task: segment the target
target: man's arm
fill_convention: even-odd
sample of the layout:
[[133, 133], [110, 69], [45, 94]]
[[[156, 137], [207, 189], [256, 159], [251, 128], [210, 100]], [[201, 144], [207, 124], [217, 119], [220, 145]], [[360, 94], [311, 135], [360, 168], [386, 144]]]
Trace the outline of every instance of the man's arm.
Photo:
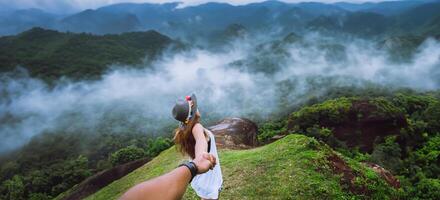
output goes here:
[[[161, 199], [168, 200], [181, 199], [192, 176], [190, 170], [185, 166], [181, 166], [166, 174], [153, 179], [148, 181], [143, 182], [133, 187], [126, 192], [119, 200], [152, 200]], [[203, 155], [193, 161], [197, 167], [198, 171], [198, 174], [204, 173], [211, 169], [215, 166], [216, 162], [216, 158], [212, 154], [204, 153]]]
[[121, 198], [121, 200], [142, 200], [173, 199], [180, 199], [183, 195], [186, 190], [187, 185], [191, 178], [191, 173], [187, 167], [181, 166], [166, 174], [151, 180], [143, 182], [135, 186], [126, 192]]

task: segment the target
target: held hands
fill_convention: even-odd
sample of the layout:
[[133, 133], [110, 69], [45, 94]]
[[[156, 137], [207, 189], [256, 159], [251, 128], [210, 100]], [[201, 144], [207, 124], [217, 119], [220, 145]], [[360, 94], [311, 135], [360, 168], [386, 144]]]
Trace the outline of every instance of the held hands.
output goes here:
[[181, 199], [186, 190], [186, 188], [189, 183], [189, 178], [190, 178], [195, 176], [195, 172], [197, 169], [197, 174], [201, 174], [206, 172], [211, 169], [216, 165], [216, 157], [213, 155], [206, 152], [203, 152], [192, 161], [193, 162], [191, 166], [186, 165], [191, 173], [191, 176], [187, 170], [180, 167], [166, 174], [147, 181], [141, 183], [133, 187], [126, 192], [119, 200], [145, 200], [168, 199]]
[[196, 165], [198, 170], [197, 174], [201, 174], [207, 172], [209, 169], [213, 169], [216, 164], [216, 157], [213, 155], [206, 152], [203, 152], [200, 156], [196, 157], [193, 161], [195, 165]]

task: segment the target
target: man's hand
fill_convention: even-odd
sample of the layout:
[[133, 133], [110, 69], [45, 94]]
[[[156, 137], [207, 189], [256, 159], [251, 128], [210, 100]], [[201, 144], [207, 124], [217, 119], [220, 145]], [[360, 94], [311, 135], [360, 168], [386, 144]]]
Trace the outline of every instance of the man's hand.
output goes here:
[[198, 157], [193, 160], [193, 161], [197, 167], [198, 171], [197, 174], [201, 174], [206, 172], [210, 169], [213, 169], [216, 164], [216, 157], [213, 155], [206, 152], [204, 152]]
[[[182, 166], [177, 168], [170, 172], [166, 174], [147, 181], [141, 183], [133, 187], [126, 192], [119, 200], [145, 200], [168, 199], [181, 199], [191, 178], [191, 172], [187, 168]], [[214, 155], [204, 152], [199, 156], [193, 160], [198, 169], [198, 174], [204, 173], [213, 168], [216, 164], [216, 158]]]

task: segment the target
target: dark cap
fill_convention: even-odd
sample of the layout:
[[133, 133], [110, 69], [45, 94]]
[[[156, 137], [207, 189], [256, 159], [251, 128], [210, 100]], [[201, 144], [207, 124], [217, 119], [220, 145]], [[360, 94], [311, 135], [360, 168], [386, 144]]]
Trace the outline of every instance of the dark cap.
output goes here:
[[[195, 116], [196, 113], [198, 108], [197, 105], [197, 99], [194, 93], [191, 96], [186, 98], [187, 99], [178, 99], [172, 110], [172, 114], [175, 119], [179, 121], [184, 123], [191, 118], [192, 120], [194, 115]], [[193, 106], [190, 108], [189, 100], [193, 102]]]

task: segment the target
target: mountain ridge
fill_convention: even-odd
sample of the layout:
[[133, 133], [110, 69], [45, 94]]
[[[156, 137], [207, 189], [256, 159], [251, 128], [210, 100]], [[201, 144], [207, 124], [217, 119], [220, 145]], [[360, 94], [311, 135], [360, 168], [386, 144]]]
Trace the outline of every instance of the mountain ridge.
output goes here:
[[[241, 24], [249, 29], [262, 30], [268, 25], [282, 27], [291, 31], [298, 31], [303, 30], [305, 24], [318, 17], [338, 17], [361, 12], [381, 15], [390, 20], [396, 20], [404, 14], [424, 5], [439, 3], [439, 0], [428, 0], [424, 1], [395, 1], [376, 3], [355, 4], [342, 2], [330, 4], [314, 2], [287, 3], [279, 1], [267, 1], [236, 6], [226, 3], [209, 2], [202, 4], [183, 7], [177, 2], [159, 4], [145, 3], [122, 3], [105, 6], [95, 9], [89, 9], [66, 16], [61, 16], [41, 11], [45, 18], [41, 18], [30, 10], [22, 10], [22, 14], [14, 13], [4, 14], [4, 20], [0, 20], [0, 35], [9, 35], [18, 33], [36, 26], [64, 31], [68, 31], [80, 33], [84, 32], [98, 34], [118, 33], [153, 29], [173, 37], [189, 37], [193, 35], [203, 36], [202, 32], [207, 32], [204, 34], [209, 36], [209, 32], [218, 31], [225, 28], [231, 24]], [[23, 14], [33, 16], [33, 22], [18, 17]], [[418, 14], [423, 14], [430, 7], [417, 11]], [[294, 21], [295, 16], [301, 18], [302, 24]], [[373, 18], [364, 18], [368, 20], [376, 20]], [[116, 27], [111, 27], [110, 24], [116, 24]], [[370, 25], [358, 22], [365, 26]], [[434, 24], [429, 27], [436, 27]], [[409, 21], [414, 20], [409, 17]], [[404, 26], [403, 30], [408, 29]]]
[[129, 32], [117, 35], [116, 34], [98, 35], [70, 33], [66, 33], [38, 28], [34, 28], [15, 36], [0, 37], [0, 61], [2, 64], [0, 71], [5, 72], [13, 71], [18, 65], [28, 70], [31, 76], [35, 77], [39, 77], [45, 80], [55, 80], [64, 77], [75, 79], [83, 78], [90, 79], [99, 78], [107, 69], [109, 65], [116, 64], [129, 64], [134, 65], [143, 63], [142, 58], [148, 58], [152, 59], [169, 47], [181, 45], [167, 36], [163, 35], [156, 31], [152, 30], [144, 32]]

